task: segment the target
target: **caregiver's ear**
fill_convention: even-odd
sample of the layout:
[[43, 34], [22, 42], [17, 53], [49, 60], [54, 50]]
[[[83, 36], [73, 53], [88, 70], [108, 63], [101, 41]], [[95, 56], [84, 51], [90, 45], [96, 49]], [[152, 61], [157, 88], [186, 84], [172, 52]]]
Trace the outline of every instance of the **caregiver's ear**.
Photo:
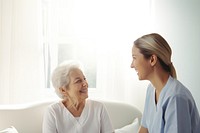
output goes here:
[[151, 67], [152, 66], [153, 66], [157, 63], [158, 59], [158, 58], [155, 54], [151, 55], [150, 60]]

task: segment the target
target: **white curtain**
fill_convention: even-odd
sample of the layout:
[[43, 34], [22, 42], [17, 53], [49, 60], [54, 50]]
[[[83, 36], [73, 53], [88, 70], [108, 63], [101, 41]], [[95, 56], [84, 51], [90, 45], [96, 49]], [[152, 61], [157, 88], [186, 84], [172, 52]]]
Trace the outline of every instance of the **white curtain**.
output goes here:
[[36, 100], [41, 93], [42, 88], [44, 88], [43, 67], [42, 39], [41, 16], [41, 7], [40, 0], [0, 0], [0, 104], [7, 104], [24, 103]]
[[128, 41], [127, 42], [128, 38], [120, 38], [120, 35], [105, 42], [100, 43], [106, 45], [103, 47], [99, 48], [97, 60], [98, 60], [97, 69], [97, 88], [95, 95], [92, 97], [104, 100], [110, 100], [124, 102], [129, 103], [133, 105], [138, 107], [142, 112], [143, 109], [146, 92], [146, 89], [148, 82], [144, 81], [139, 81], [136, 73], [135, 70], [130, 68], [131, 63], [132, 59], [132, 55], [131, 51], [132, 47], [132, 41]]
[[[143, 81], [139, 81], [137, 76], [133, 69], [129, 68], [132, 60], [131, 50], [133, 41], [138, 37], [145, 33], [149, 33], [152, 27], [150, 27], [151, 23], [150, 16], [150, 0], [83, 0], [85, 1], [79, 0], [52, 0], [49, 4], [49, 12], [52, 12], [49, 16], [50, 23], [49, 24], [49, 36], [51, 40], [51, 47], [56, 47], [56, 43], [61, 40], [72, 42], [78, 38], [89, 38], [97, 48], [97, 84], [96, 89], [90, 90], [89, 97], [92, 98], [106, 100], [111, 100], [125, 102], [132, 104], [136, 106], [142, 111], [143, 109], [146, 89], [148, 82]], [[56, 57], [57, 53], [53, 53], [53, 57]], [[89, 46], [84, 48], [89, 49]]]
[[[149, 0], [66, 0], [0, 0], [0, 70], [0, 104], [7, 103], [22, 103], [41, 99], [41, 93], [44, 89], [43, 52], [43, 42], [50, 45], [51, 61], [50, 67], [52, 68], [57, 65], [57, 58], [56, 47], [58, 42], [71, 42], [76, 41], [81, 38], [86, 38], [96, 45], [97, 51], [97, 88], [90, 91], [90, 98], [93, 98], [105, 100], [113, 100], [130, 103], [138, 107], [142, 112], [145, 96], [147, 82], [143, 81], [139, 81], [137, 76], [133, 69], [130, 68], [132, 58], [131, 52], [132, 44], [135, 39], [143, 34], [147, 33], [151, 30], [150, 23], [150, 4]], [[47, 14], [43, 14], [43, 20], [47, 22], [45, 26], [47, 26], [42, 28], [41, 9], [41, 4], [43, 2], [47, 8], [43, 8]], [[46, 37], [43, 39], [42, 30], [43, 28]], [[88, 49], [90, 47], [84, 47]]]

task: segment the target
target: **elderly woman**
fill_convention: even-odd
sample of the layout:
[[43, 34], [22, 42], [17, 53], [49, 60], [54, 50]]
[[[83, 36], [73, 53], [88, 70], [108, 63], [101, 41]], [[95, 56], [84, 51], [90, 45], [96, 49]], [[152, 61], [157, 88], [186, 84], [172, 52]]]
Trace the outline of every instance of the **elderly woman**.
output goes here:
[[113, 133], [114, 131], [108, 114], [103, 104], [99, 102], [87, 99], [88, 97], [88, 83], [79, 63], [75, 61], [69, 61], [64, 63], [63, 63], [57, 67], [54, 71], [52, 75], [52, 83], [55, 89], [56, 93], [62, 100], [53, 104], [49, 106], [45, 113], [44, 117], [43, 126], [43, 133]]

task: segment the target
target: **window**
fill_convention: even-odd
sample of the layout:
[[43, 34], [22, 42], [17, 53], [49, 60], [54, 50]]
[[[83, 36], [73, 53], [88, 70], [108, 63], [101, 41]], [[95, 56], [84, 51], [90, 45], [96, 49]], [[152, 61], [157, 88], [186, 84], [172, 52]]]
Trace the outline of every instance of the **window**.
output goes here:
[[54, 89], [45, 89], [51, 88], [50, 79], [50, 75], [53, 69], [63, 60], [72, 58], [80, 60], [86, 68], [85, 72], [89, 83], [89, 87], [94, 89], [89, 89], [89, 98], [100, 98], [104, 100], [108, 99], [132, 102], [140, 107], [144, 105], [137, 101], [143, 101], [145, 87], [143, 82], [139, 82], [137, 75], [130, 67], [131, 57], [131, 49], [133, 40], [142, 34], [149, 32], [148, 30], [151, 19], [149, 18], [150, 10], [150, 0], [51, 0], [31, 1], [23, 0], [19, 2], [7, 1], [1, 1], [2, 8], [0, 13], [2, 18], [1, 27], [1, 34], [3, 35], [1, 40], [1, 68], [0, 85], [2, 86], [0, 100], [1, 103], [21, 103], [33, 101], [41, 99], [47, 99], [57, 98]]
[[[68, 22], [73, 20], [70, 17], [71, 13], [70, 8], [66, 7], [59, 7], [63, 4], [69, 4], [64, 1], [60, 0], [59, 2], [54, 1], [43, 0], [43, 5], [42, 3], [43, 11], [43, 31], [44, 41], [43, 45], [44, 49], [44, 61], [45, 75], [46, 81], [45, 79], [46, 88], [50, 88], [51, 87], [50, 80], [51, 73], [56, 66], [66, 60], [70, 60], [72, 59], [79, 60], [85, 67], [85, 74], [89, 84], [89, 88], [96, 88], [96, 45], [94, 39], [89, 34], [89, 36], [84, 34], [80, 35], [80, 32], [74, 34], [71, 28], [73, 25]], [[54, 18], [54, 15], [58, 17]], [[58, 19], [56, 20], [51, 21], [53, 20], [52, 19]], [[70, 12], [65, 12], [68, 10]], [[65, 17], [68, 19], [63, 19]], [[58, 6], [55, 5], [58, 4]], [[56, 10], [53, 9], [55, 8]]]
[[80, 41], [81, 44], [75, 43], [68, 43], [70, 42], [63, 43], [59, 43], [58, 46], [58, 64], [59, 64], [65, 60], [76, 59], [80, 61], [83, 65], [84, 67], [85, 65], [84, 72], [85, 70], [85, 75], [89, 83], [89, 88], [95, 88], [96, 86], [96, 51], [95, 47], [92, 47], [95, 45], [90, 44], [90, 42], [86, 40], [87, 41]]
[[86, 78], [87, 78], [89, 85], [89, 97], [92, 98], [118, 100], [122, 101], [135, 102], [143, 96], [137, 94], [144, 94], [143, 92], [146, 85], [142, 82], [139, 82], [137, 75], [130, 67], [131, 59], [132, 61], [131, 50], [132, 44], [135, 39], [141, 35], [148, 32], [151, 27], [150, 25], [151, 21], [150, 16], [150, 0], [80, 0], [43, 0], [43, 11], [44, 47], [46, 84], [48, 88], [51, 87], [49, 78], [50, 74], [55, 67], [64, 60], [71, 59], [76, 59], [81, 61], [85, 67]]

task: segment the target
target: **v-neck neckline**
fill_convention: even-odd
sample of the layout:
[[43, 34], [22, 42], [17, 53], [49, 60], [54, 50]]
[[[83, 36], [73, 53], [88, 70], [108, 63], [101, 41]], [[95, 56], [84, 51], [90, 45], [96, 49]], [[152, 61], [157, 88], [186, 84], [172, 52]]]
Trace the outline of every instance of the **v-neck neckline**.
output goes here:
[[81, 114], [78, 118], [77, 120], [77, 117], [73, 116], [73, 114], [66, 108], [62, 102], [63, 101], [60, 102], [63, 108], [64, 108], [63, 111], [67, 112], [63, 114], [66, 114], [69, 119], [75, 124], [82, 125], [86, 119], [88, 115], [88, 111], [89, 107], [88, 108], [89, 104], [88, 106], [88, 100], [86, 100], [85, 105]]
[[154, 98], [153, 96], [154, 100], [154, 103], [156, 111], [157, 112], [158, 107], [159, 107], [161, 102], [162, 102], [164, 97], [163, 96], [169, 87], [172, 80], [172, 78], [170, 75], [169, 77], [166, 84], [165, 85], [161, 91], [159, 95], [159, 98], [156, 104], [156, 90], [154, 87]]

